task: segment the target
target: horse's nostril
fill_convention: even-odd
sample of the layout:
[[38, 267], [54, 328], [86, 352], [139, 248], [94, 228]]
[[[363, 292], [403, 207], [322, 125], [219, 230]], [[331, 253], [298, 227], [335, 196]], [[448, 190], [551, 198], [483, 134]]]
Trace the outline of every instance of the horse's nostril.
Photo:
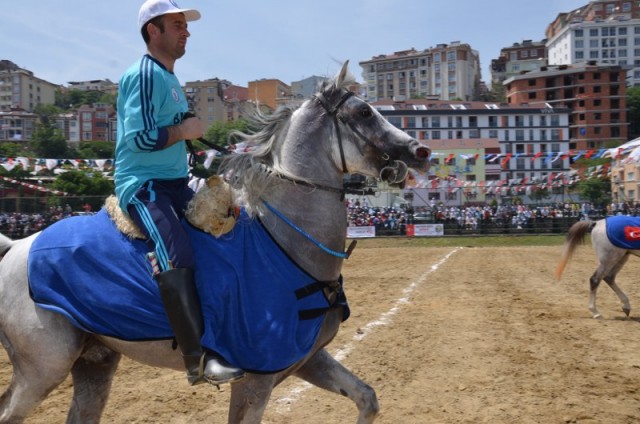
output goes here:
[[419, 158], [428, 158], [430, 154], [430, 150], [427, 148], [423, 147], [416, 149], [416, 156]]

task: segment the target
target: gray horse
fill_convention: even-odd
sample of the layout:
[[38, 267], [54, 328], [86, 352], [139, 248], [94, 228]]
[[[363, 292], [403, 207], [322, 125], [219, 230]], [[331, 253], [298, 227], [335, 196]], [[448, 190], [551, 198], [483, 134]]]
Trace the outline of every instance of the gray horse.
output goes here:
[[[343, 176], [347, 173], [379, 178], [393, 184], [401, 184], [407, 175], [407, 166], [422, 171], [428, 169], [429, 149], [389, 123], [370, 105], [347, 90], [355, 79], [347, 70], [347, 62], [336, 77], [324, 84], [316, 94], [297, 108], [281, 108], [272, 115], [257, 117], [258, 124], [254, 133], [239, 136], [252, 148], [249, 153], [230, 155], [221, 168], [251, 216], [259, 218], [266, 230], [295, 263], [318, 281], [329, 282], [323, 288], [329, 300], [341, 291], [341, 267], [345, 258], [346, 228]], [[109, 394], [114, 374], [122, 355], [149, 366], [183, 370], [183, 361], [170, 340], [129, 341], [81, 330], [61, 314], [37, 306], [29, 295], [27, 271], [30, 248], [37, 235], [14, 241], [0, 235], [0, 338], [13, 364], [13, 377], [9, 386], [0, 398], [0, 423], [21, 422], [55, 388], [71, 373], [73, 381], [73, 394], [67, 422], [88, 424], [99, 422]], [[344, 305], [338, 302], [323, 313], [321, 326], [310, 353], [284, 370], [270, 373], [248, 373], [244, 379], [232, 384], [228, 423], [260, 423], [273, 388], [290, 376], [294, 375], [316, 386], [352, 399], [359, 411], [357, 423], [373, 423], [379, 408], [375, 391], [332, 357], [324, 347], [334, 338], [344, 317]]]
[[600, 283], [603, 279], [616, 294], [622, 304], [622, 309], [628, 318], [631, 309], [628, 297], [615, 282], [616, 276], [626, 263], [630, 255], [640, 256], [640, 250], [620, 247], [613, 244], [609, 237], [607, 229], [607, 221], [611, 225], [614, 221], [624, 218], [616, 216], [596, 221], [579, 221], [572, 225], [567, 234], [562, 254], [555, 273], [557, 279], [560, 279], [568, 262], [572, 256], [577, 246], [583, 243], [587, 233], [591, 231], [591, 242], [599, 263], [597, 268], [590, 278], [590, 293], [588, 306], [594, 318], [600, 318], [601, 315], [596, 305], [596, 294]]

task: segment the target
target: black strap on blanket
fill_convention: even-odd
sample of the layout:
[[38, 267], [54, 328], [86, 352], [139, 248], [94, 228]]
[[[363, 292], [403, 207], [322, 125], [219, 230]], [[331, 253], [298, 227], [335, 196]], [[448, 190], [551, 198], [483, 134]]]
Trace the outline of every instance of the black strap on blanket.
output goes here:
[[314, 319], [325, 314], [329, 310], [337, 305], [340, 300], [344, 298], [343, 291], [343, 278], [341, 274], [338, 280], [328, 281], [316, 281], [298, 289], [295, 292], [296, 298], [299, 300], [318, 292], [319, 291], [323, 291], [327, 300], [329, 305], [323, 308], [319, 308], [307, 309], [299, 311], [299, 319], [303, 320]]

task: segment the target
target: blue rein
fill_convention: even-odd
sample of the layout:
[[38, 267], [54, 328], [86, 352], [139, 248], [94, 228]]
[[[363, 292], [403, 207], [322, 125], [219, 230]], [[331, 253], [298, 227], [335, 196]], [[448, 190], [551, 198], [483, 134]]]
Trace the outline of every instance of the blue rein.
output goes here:
[[294, 223], [271, 205], [267, 201], [262, 199], [263, 204], [272, 212], [278, 217], [322, 250], [327, 253], [331, 255], [339, 258], [346, 259], [350, 256], [351, 252], [355, 246], [355, 243], [352, 243], [349, 248], [346, 252], [341, 252], [333, 250], [325, 246], [310, 235], [300, 228]]

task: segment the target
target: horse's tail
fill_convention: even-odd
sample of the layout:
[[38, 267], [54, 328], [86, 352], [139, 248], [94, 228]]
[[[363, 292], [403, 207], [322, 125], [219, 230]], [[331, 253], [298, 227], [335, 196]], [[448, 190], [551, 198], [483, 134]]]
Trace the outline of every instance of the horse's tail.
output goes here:
[[575, 249], [579, 244], [583, 244], [586, 233], [590, 232], [597, 222], [598, 221], [579, 221], [572, 225], [569, 230], [566, 237], [562, 254], [559, 262], [556, 268], [555, 275], [556, 279], [560, 280], [567, 263], [571, 258]]
[[13, 245], [14, 241], [0, 233], [0, 260], [4, 256]]

